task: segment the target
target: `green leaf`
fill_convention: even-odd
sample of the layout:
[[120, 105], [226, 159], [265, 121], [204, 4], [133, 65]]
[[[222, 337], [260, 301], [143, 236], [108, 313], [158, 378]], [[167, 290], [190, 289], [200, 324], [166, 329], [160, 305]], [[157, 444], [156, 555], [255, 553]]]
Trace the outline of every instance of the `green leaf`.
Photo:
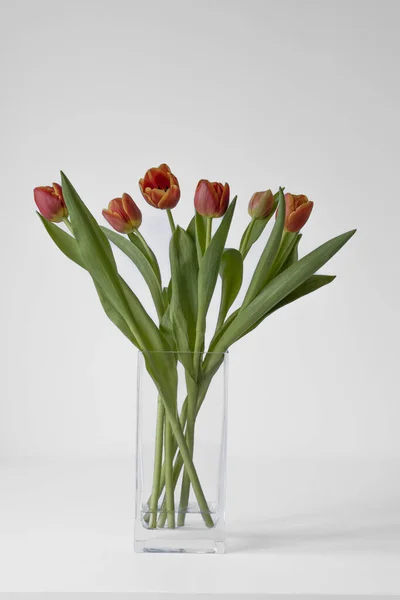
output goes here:
[[164, 312], [164, 306], [161, 287], [156, 275], [148, 259], [136, 245], [118, 233], [102, 226], [101, 229], [108, 239], [120, 249], [125, 255], [129, 257], [136, 266], [143, 277], [147, 284], [154, 302], [159, 319], [161, 320]]
[[163, 335], [168, 342], [172, 350], [175, 351], [177, 350], [177, 346], [173, 328], [172, 323], [170, 316], [170, 307], [168, 306], [164, 313], [160, 323], [160, 330]]
[[196, 218], [197, 217], [193, 216], [186, 230], [187, 234], [188, 233], [192, 240], [195, 245], [196, 243]]
[[103, 308], [105, 312], [108, 317], [113, 323], [129, 340], [135, 346], [140, 349], [139, 345], [133, 334], [130, 329], [125, 320], [115, 307], [112, 304], [107, 297], [103, 292], [98, 284], [93, 280], [97, 293]]
[[197, 326], [199, 334], [198, 345], [197, 351], [203, 343], [204, 336], [206, 317], [211, 299], [213, 295], [219, 272], [222, 256], [236, 205], [236, 196], [229, 206], [218, 229], [212, 238], [200, 264], [198, 286], [198, 317]]
[[271, 270], [280, 247], [285, 219], [285, 201], [282, 188], [279, 189], [279, 206], [278, 215], [267, 243], [262, 253], [252, 278], [240, 310], [243, 311], [254, 299], [265, 286], [268, 280], [268, 276]]
[[205, 252], [206, 240], [206, 236], [207, 218], [201, 215], [196, 211], [195, 218], [196, 243], [197, 255], [199, 264], [200, 264]]
[[210, 343], [208, 352], [214, 352], [215, 348], [219, 341], [231, 324], [235, 319], [239, 313], [239, 309], [236, 309], [227, 319], [222, 325], [219, 329], [217, 329]]
[[269, 272], [265, 282], [264, 286], [276, 276], [280, 272], [283, 270], [282, 268], [286, 261], [292, 250], [295, 246], [299, 233], [293, 233], [284, 231], [281, 242], [280, 247], [273, 264]]
[[71, 260], [86, 270], [84, 263], [81, 256], [75, 239], [53, 222], [46, 220], [38, 211], [37, 214], [49, 235], [60, 250]]
[[222, 282], [221, 298], [219, 314], [217, 324], [217, 330], [220, 328], [224, 321], [229, 310], [236, 298], [241, 288], [243, 277], [243, 258], [241, 253], [235, 249], [228, 249], [223, 252], [221, 260], [220, 271]]
[[127, 235], [131, 243], [143, 254], [150, 264], [158, 281], [161, 287], [162, 282], [160, 270], [159, 265], [157, 259], [155, 255], [142, 236], [137, 232], [135, 233], [133, 232]]
[[173, 353], [169, 354], [164, 352], [170, 349], [169, 345], [145, 310], [136, 296], [128, 286], [122, 282], [117, 271], [115, 262], [110, 245], [106, 237], [66, 176], [61, 172], [63, 194], [70, 215], [73, 232], [83, 261], [93, 278], [118, 312], [125, 320], [139, 345], [146, 353], [145, 358], [147, 368], [166, 403], [174, 411], [176, 404], [177, 382], [176, 362]]
[[[44, 218], [40, 213], [37, 213], [50, 236], [61, 251], [71, 260], [86, 270], [87, 270], [81, 257], [76, 241], [72, 236], [65, 232], [58, 226]], [[97, 283], [93, 280], [95, 287], [104, 310], [106, 314], [110, 319], [133, 344], [138, 347], [138, 343], [128, 326], [125, 320], [105, 294]]]
[[194, 351], [196, 336], [196, 329], [198, 306], [198, 289], [197, 285], [198, 271], [198, 263], [195, 245], [187, 232], [178, 226], [171, 237], [170, 250], [172, 293], [170, 309], [170, 314], [178, 349], [182, 354], [181, 359], [186, 368], [192, 368], [193, 359], [185, 353]]
[[61, 176], [64, 198], [70, 215], [72, 228], [81, 255], [87, 269], [106, 295], [124, 318], [129, 317], [129, 308], [121, 286], [114, 257], [109, 242], [93, 217], [80, 198], [70, 182], [62, 172]]
[[286, 296], [282, 301], [277, 304], [267, 313], [262, 317], [249, 329], [240, 337], [246, 335], [256, 328], [263, 320], [277, 310], [298, 299], [311, 293], [332, 282], [337, 276], [321, 275], [313, 275], [291, 293]]
[[165, 308], [169, 305], [170, 301], [169, 288], [167, 287], [163, 287], [162, 290], [162, 294], [164, 306]]
[[236, 317], [220, 338], [214, 348], [214, 352], [223, 352], [242, 336], [256, 323], [286, 297], [302, 284], [340, 250], [354, 234], [355, 229], [334, 238], [319, 247], [281, 273], [269, 283], [251, 303], [243, 310]]
[[302, 237], [302, 234], [298, 234], [292, 247], [289, 252], [280, 269], [279, 268], [279, 272], [281, 272], [286, 269], [290, 266], [295, 263], [299, 260], [298, 251], [298, 249], [299, 243]]

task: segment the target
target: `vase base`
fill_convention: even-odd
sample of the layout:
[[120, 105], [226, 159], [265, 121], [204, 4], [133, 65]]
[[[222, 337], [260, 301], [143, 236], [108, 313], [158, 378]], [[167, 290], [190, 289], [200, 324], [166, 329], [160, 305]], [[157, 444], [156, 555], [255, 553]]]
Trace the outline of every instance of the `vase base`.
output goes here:
[[225, 554], [225, 542], [220, 540], [202, 539], [194, 539], [176, 540], [172, 539], [152, 538], [154, 539], [140, 540], [135, 540], [134, 549], [136, 553], [177, 553], [200, 554]]

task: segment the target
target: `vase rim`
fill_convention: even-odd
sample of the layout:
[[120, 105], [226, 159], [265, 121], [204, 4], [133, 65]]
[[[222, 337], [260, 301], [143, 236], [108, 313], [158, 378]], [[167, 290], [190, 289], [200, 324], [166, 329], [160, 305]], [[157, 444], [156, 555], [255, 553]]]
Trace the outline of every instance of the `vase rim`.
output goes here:
[[138, 354], [171, 354], [200, 355], [214, 355], [223, 356], [229, 354], [229, 349], [223, 352], [205, 351], [202, 352], [196, 351], [164, 350], [138, 350]]

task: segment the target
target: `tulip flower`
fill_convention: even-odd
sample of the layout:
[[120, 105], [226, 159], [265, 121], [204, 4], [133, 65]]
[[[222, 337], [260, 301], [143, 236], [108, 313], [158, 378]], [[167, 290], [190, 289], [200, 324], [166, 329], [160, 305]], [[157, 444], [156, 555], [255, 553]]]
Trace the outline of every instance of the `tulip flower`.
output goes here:
[[116, 198], [110, 201], [108, 208], [103, 210], [102, 213], [104, 217], [113, 228], [120, 233], [125, 234], [130, 233], [141, 225], [142, 219], [142, 215], [140, 210], [129, 194], [124, 193], [121, 198]]
[[153, 207], [161, 209], [171, 209], [176, 206], [180, 198], [180, 190], [178, 180], [171, 172], [167, 164], [162, 164], [158, 167], [155, 167], [148, 170], [143, 178], [139, 180], [139, 184], [141, 192], [145, 200]]
[[306, 223], [310, 215], [313, 208], [313, 202], [309, 201], [306, 195], [297, 195], [286, 193], [285, 198], [286, 213], [285, 218], [285, 230], [292, 233], [298, 232]]
[[262, 192], [257, 192], [253, 194], [249, 202], [248, 211], [249, 215], [254, 219], [263, 219], [268, 217], [271, 213], [273, 209], [274, 205], [274, 197], [271, 190], [269, 190]]
[[63, 197], [61, 185], [53, 182], [53, 187], [49, 186], [41, 186], [34, 188], [34, 199], [40, 213], [48, 220], [56, 223], [61, 222], [68, 216], [68, 211]]
[[194, 200], [195, 207], [197, 212], [202, 215], [209, 218], [218, 218], [223, 216], [227, 209], [229, 202], [230, 189], [227, 183], [224, 184], [216, 182], [212, 182], [203, 179], [199, 181], [196, 190]]

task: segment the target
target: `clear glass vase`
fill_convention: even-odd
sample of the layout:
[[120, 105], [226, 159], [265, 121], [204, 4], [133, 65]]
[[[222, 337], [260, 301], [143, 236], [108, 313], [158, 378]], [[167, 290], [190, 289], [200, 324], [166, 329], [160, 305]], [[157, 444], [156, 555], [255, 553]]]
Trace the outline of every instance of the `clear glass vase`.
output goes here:
[[157, 361], [161, 357], [169, 369], [168, 375], [174, 383], [176, 394], [174, 404], [165, 402], [157, 376], [150, 366], [155, 353], [145, 352], [138, 355], [137, 435], [136, 476], [135, 552], [225, 553], [225, 495], [226, 461], [227, 387], [227, 354], [208, 353], [157, 353]]

